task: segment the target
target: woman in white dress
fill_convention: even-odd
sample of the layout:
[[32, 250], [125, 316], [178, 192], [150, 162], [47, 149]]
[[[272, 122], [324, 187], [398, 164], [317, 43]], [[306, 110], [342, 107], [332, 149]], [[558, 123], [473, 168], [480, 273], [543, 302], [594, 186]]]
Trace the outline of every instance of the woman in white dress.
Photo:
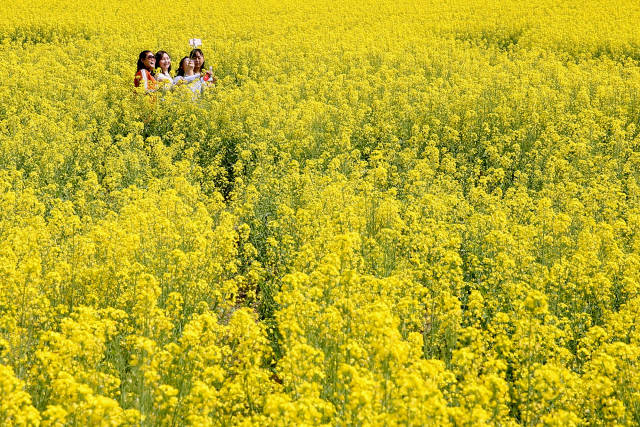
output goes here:
[[169, 55], [166, 51], [160, 51], [156, 52], [155, 56], [156, 62], [155, 60], [156, 65], [160, 70], [155, 76], [156, 81], [161, 89], [166, 90], [171, 88], [173, 84], [173, 80], [170, 73], [171, 71], [171, 59]]
[[200, 78], [200, 74], [194, 72], [195, 65], [193, 60], [188, 57], [184, 57], [180, 62], [176, 77], [173, 80], [174, 86], [178, 86], [185, 85], [195, 94], [200, 93], [202, 86], [202, 82]]

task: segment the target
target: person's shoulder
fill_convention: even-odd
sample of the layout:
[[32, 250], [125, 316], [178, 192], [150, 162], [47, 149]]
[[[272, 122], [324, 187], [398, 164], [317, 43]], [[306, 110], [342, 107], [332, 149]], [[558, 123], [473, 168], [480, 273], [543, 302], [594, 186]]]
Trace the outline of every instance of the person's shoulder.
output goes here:
[[144, 78], [148, 79], [153, 76], [145, 69], [141, 69], [137, 71], [135, 75], [135, 78], [140, 79]]

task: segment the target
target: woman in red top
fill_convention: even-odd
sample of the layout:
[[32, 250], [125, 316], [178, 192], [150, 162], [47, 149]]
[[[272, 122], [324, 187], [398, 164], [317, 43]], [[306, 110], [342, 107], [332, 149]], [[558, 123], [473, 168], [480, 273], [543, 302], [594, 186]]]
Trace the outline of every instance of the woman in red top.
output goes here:
[[137, 64], [137, 71], [134, 78], [134, 83], [135, 87], [143, 87], [145, 92], [145, 93], [154, 92], [157, 88], [157, 84], [154, 77], [155, 59], [155, 55], [150, 50], [141, 51]]

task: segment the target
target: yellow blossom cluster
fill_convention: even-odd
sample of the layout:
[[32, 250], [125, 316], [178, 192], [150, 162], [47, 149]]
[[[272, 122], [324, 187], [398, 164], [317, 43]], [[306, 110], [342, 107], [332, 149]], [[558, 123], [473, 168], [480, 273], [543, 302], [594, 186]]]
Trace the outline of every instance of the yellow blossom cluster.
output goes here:
[[[640, 424], [640, 32], [640, 4], [635, 0], [452, 0], [238, 1], [147, 3], [130, 0], [101, 2], [5, 0], [0, 9], [0, 422], [6, 426], [304, 425], [627, 425]], [[136, 58], [143, 49], [168, 51], [175, 70], [192, 37], [202, 38], [206, 67], [211, 66], [218, 82], [197, 98], [180, 90], [144, 95], [133, 91]]]

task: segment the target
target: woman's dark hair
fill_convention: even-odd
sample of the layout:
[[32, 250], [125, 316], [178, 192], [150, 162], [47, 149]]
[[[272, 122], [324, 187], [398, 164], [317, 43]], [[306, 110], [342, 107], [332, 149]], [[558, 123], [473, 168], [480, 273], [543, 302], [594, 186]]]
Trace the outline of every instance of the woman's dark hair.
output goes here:
[[[143, 50], [139, 55], [139, 57], [137, 63], [137, 68], [136, 72], [146, 68], [143, 62], [145, 60], [149, 53], [153, 54], [154, 53], [148, 50]], [[151, 70], [150, 72], [153, 77], [155, 74], [155, 70]]]
[[177, 72], [177, 76], [184, 76], [185, 72], [184, 67], [184, 61], [188, 59], [190, 59], [190, 57], [186, 56], [184, 57], [183, 57], [179, 63], [179, 67]]
[[200, 66], [200, 71], [201, 73], [204, 68], [205, 70], [205, 63], [204, 58], [205, 58], [203, 53], [201, 49], [197, 48], [193, 49], [192, 49], [189, 55], [189, 58], [194, 59], [196, 54], [199, 53], [203, 58], [203, 62], [201, 68]]
[[[165, 54], [170, 58], [170, 55], [165, 51], [161, 50], [157, 52], [156, 51], [155, 57], [156, 63], [156, 67], [159, 68], [160, 68], [160, 64], [159, 66], [160, 61]], [[170, 72], [172, 68], [171, 63], [167, 71]]]

